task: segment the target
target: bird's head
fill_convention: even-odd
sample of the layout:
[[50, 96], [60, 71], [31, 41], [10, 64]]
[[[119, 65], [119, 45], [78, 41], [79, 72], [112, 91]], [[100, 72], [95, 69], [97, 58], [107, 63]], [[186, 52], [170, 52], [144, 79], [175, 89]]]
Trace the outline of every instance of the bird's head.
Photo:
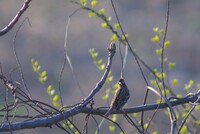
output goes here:
[[124, 79], [122, 78], [120, 78], [118, 82], [119, 85], [121, 86], [126, 85]]

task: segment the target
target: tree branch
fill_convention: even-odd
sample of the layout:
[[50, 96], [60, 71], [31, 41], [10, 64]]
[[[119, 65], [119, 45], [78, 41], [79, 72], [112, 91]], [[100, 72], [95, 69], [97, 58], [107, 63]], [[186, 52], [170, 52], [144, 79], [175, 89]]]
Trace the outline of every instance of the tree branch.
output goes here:
[[[59, 122], [65, 119], [80, 113], [88, 113], [96, 115], [102, 115], [106, 113], [108, 109], [109, 108], [101, 108], [103, 109], [98, 108], [94, 108], [94, 109], [87, 107], [82, 103], [78, 105], [77, 105], [70, 109], [64, 112], [55, 114], [54, 115], [50, 117], [46, 117], [38, 118], [32, 120], [20, 122], [12, 123], [7, 123], [1, 124], [0, 131], [0, 132], [7, 131], [12, 131], [30, 128], [43, 127], [50, 127], [54, 124]], [[128, 113], [132, 113], [145, 111], [154, 110], [158, 108], [159, 109], [167, 108], [169, 105], [166, 103], [163, 103], [159, 104], [145, 104], [147, 105], [138, 106], [130, 108], [125, 108], [124, 111]], [[198, 93], [192, 95], [190, 94], [185, 97], [170, 101], [168, 102], [170, 103], [172, 107], [187, 103], [192, 102], [199, 103], [200, 101], [198, 98], [198, 96], [200, 96], [200, 91], [196, 92]], [[117, 112], [113, 112], [110, 114], [123, 114], [123, 111], [119, 111]], [[198, 102], [196, 102], [197, 100], [198, 99]]]
[[85, 99], [84, 98], [82, 103], [76, 105], [70, 109], [66, 110], [68, 111], [52, 113], [52, 116], [46, 117], [37, 118], [31, 119], [27, 121], [18, 122], [12, 123], [6, 123], [0, 124], [0, 132], [9, 131], [14, 131], [24, 129], [40, 127], [51, 127], [52, 125], [57, 123], [70, 117], [82, 112], [83, 109], [85, 109], [87, 104], [91, 101], [94, 96], [102, 87], [105, 82], [109, 72], [110, 72], [111, 67], [112, 63], [112, 60], [116, 50], [116, 47], [114, 43], [112, 43], [109, 45], [108, 52], [109, 52], [108, 61], [105, 71], [101, 79], [97, 84], [95, 87], [88, 96]]
[[[157, 109], [161, 109], [168, 108], [169, 106], [168, 104], [164, 102], [165, 103], [156, 104], [158, 103], [153, 104], [149, 104], [138, 106], [122, 109], [127, 113], [135, 113], [145, 111], [153, 110]], [[186, 96], [182, 98], [177, 98], [179, 99], [169, 101], [169, 102], [172, 107], [177, 106], [182, 104], [191, 103], [189, 102], [195, 103], [193, 102], [197, 103], [200, 103], [200, 100], [197, 101], [199, 102], [196, 102], [198, 98], [199, 95], [200, 97], [200, 90], [195, 94], [189, 94]], [[92, 109], [92, 108], [87, 107], [82, 110], [83, 113], [88, 113], [96, 115], [103, 115], [107, 112], [108, 108], [96, 108]], [[110, 113], [112, 114], [123, 114], [123, 111], [114, 111], [112, 112]]]
[[0, 31], [0, 36], [4, 35], [5, 34], [10, 31], [13, 27], [18, 21], [21, 16], [26, 10], [29, 6], [29, 3], [32, 1], [30, 0], [26, 0], [23, 5], [22, 7], [18, 12], [10, 23], [4, 28]]

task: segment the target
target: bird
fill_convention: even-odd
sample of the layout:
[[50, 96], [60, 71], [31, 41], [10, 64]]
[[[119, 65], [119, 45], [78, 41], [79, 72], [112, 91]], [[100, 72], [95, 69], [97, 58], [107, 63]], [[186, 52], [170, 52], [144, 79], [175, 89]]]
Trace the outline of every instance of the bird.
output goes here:
[[122, 108], [127, 102], [130, 97], [129, 89], [128, 88], [125, 82], [124, 78], [121, 78], [118, 80], [118, 84], [119, 86], [115, 93], [115, 94], [111, 102], [109, 110], [108, 110], [104, 116], [108, 117], [109, 116], [111, 112], [121, 110]]

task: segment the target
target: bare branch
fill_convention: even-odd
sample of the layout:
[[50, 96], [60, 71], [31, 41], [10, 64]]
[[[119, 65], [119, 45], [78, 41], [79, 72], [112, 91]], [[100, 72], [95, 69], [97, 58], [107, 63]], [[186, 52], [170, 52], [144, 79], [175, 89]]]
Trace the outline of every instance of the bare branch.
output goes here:
[[11, 22], [4, 28], [0, 31], [0, 36], [2, 36], [11, 30], [16, 23], [17, 23], [19, 19], [29, 6], [29, 3], [32, 1], [30, 0], [26, 0], [23, 5], [22, 7], [18, 12]]
[[112, 63], [112, 59], [115, 53], [116, 49], [116, 48], [115, 44], [111, 42], [111, 44], [110, 44], [108, 49], [109, 53], [108, 61], [105, 72], [104, 72], [103, 76], [99, 82], [97, 83], [95, 87], [90, 93], [83, 101], [85, 104], [88, 104], [90, 101], [94, 96], [102, 87], [105, 82], [109, 72], [110, 72], [111, 67]]

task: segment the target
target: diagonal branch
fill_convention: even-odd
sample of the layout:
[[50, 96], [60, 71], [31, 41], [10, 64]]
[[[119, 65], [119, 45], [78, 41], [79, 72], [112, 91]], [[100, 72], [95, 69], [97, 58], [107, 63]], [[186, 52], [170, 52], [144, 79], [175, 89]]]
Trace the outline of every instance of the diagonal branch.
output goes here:
[[0, 36], [4, 35], [5, 34], [10, 31], [13, 27], [18, 21], [19, 19], [29, 6], [29, 2], [30, 4], [31, 0], [26, 0], [23, 5], [22, 7], [18, 12], [11, 22], [4, 28], [0, 31]]
[[116, 50], [116, 46], [112, 41], [111, 44], [110, 44], [108, 49], [109, 53], [107, 65], [104, 73], [102, 78], [101, 79], [96, 85], [95, 87], [90, 93], [83, 101], [83, 103], [87, 104], [91, 101], [94, 96], [102, 87], [105, 82], [109, 72], [110, 72], [111, 67], [112, 63], [112, 60]]

